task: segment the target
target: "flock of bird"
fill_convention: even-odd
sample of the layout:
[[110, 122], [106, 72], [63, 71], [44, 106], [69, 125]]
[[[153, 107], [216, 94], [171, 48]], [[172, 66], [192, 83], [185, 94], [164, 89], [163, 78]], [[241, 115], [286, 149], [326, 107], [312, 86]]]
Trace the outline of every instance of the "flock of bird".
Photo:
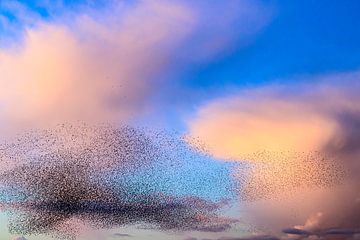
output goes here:
[[[85, 125], [61, 125], [53, 129], [29, 131], [8, 142], [4, 142], [0, 147], [0, 209], [7, 213], [9, 220], [9, 229], [11, 233], [24, 235], [35, 234], [47, 234], [55, 237], [75, 239], [84, 224], [92, 228], [111, 228], [135, 224], [162, 230], [193, 230], [214, 232], [229, 229], [234, 220], [221, 216], [222, 202], [212, 202], [195, 195], [181, 196], [160, 190], [161, 180], [150, 180], [145, 177], [135, 180], [133, 176], [141, 176], [147, 172], [166, 171], [167, 168], [158, 168], [163, 164], [168, 164], [175, 169], [186, 159], [195, 159], [204, 156], [203, 148], [198, 149], [189, 146], [184, 138], [161, 132], [127, 126], [116, 127], [112, 126], [90, 126]], [[296, 154], [295, 158], [280, 154], [275, 156], [265, 152], [257, 154], [255, 164], [239, 164], [235, 166], [234, 176], [239, 184], [233, 190], [238, 193], [242, 200], [253, 200], [271, 196], [281, 191], [299, 187], [299, 184], [322, 186], [330, 185], [340, 180], [343, 173], [334, 170], [337, 166], [331, 165], [331, 161], [326, 161], [319, 155]], [[301, 165], [296, 157], [302, 159]]]
[[173, 196], [158, 190], [157, 183], [144, 180], [134, 181], [132, 176], [141, 175], [143, 171], [153, 168], [165, 161], [170, 162], [175, 165], [180, 162], [173, 157], [175, 151], [177, 158], [196, 157], [197, 153], [187, 148], [182, 139], [167, 136], [163, 133], [147, 132], [143, 129], [126, 126], [121, 127], [103, 126], [92, 127], [84, 125], [79, 126], [63, 125], [51, 130], [34, 131], [24, 134], [13, 141], [3, 144], [1, 155], [2, 164], [7, 166], [1, 171], [0, 178], [2, 208], [8, 213], [10, 232], [23, 235], [34, 234], [48, 234], [65, 238], [75, 238], [79, 231], [78, 225], [72, 223], [80, 220], [93, 228], [110, 228], [132, 224], [141, 224], [162, 230], [190, 230], [213, 231], [227, 229], [229, 225], [228, 220], [218, 217], [218, 211], [220, 204], [204, 200], [196, 196]]

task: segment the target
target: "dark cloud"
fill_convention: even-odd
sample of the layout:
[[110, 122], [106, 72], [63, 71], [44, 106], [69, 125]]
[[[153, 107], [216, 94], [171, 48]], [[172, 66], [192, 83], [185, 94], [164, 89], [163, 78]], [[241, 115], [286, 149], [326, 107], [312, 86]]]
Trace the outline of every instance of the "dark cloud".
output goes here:
[[353, 237], [355, 237], [355, 235], [360, 233], [360, 229], [347, 229], [341, 228], [321, 229], [317, 229], [313, 231], [304, 231], [300, 229], [292, 228], [287, 229], [283, 230], [284, 233], [292, 235], [297, 235], [302, 239], [307, 238], [313, 236], [324, 239], [334, 238], [347, 239]]
[[218, 224], [206, 226], [199, 228], [198, 230], [205, 232], [222, 232], [230, 228], [231, 227], [230, 224], [226, 223], [227, 224]]
[[[218, 216], [218, 210], [223, 205], [203, 200], [196, 196], [176, 197], [157, 190], [158, 183], [146, 180], [134, 181], [133, 176], [140, 175], [150, 169], [157, 171], [156, 165], [172, 159], [171, 153], [175, 149], [182, 157], [186, 157], [185, 145], [179, 140], [164, 138], [164, 135], [146, 133], [142, 130], [130, 127], [84, 127], [63, 126], [57, 129], [27, 133], [16, 141], [6, 144], [7, 150], [2, 157], [11, 159], [17, 164], [9, 170], [2, 171], [0, 177], [0, 185], [4, 195], [8, 198], [1, 201], [9, 216], [10, 221], [9, 228], [10, 232], [20, 234], [47, 234], [70, 238], [75, 238], [79, 230], [70, 222], [75, 219], [94, 228], [110, 228], [132, 224], [144, 224], [154, 229], [167, 230], [190, 230], [219, 232], [229, 228], [231, 221]], [[194, 152], [192, 157], [197, 157]]]
[[[261, 235], [242, 237], [222, 237], [214, 239], [201, 239], [204, 240], [281, 240], [279, 239], [286, 240], [294, 240], [298, 239], [309, 240], [320, 239], [324, 240], [331, 239], [356, 239], [358, 233], [360, 233], [360, 229], [343, 229], [339, 228], [325, 229], [319, 229], [315, 231], [308, 231], [296, 228], [287, 228], [281, 231], [287, 235], [284, 236], [279, 233], [278, 236], [272, 235]], [[189, 237], [184, 240], [197, 240], [197, 238], [193, 238]]]
[[282, 232], [287, 234], [302, 235], [310, 235], [310, 232], [308, 231], [296, 228], [285, 228], [287, 229], [283, 229]]
[[330, 229], [325, 231], [324, 235], [352, 235], [360, 233], [360, 229], [349, 229], [333, 228], [335, 229]]
[[217, 240], [279, 240], [279, 238], [274, 236], [268, 235], [259, 235], [257, 236], [241, 237], [222, 237]]

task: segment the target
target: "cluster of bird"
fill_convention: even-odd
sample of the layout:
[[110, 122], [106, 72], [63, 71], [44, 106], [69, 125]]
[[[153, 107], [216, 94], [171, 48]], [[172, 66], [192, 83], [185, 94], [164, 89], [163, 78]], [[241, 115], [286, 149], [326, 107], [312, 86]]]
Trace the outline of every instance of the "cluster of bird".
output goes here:
[[281, 196], [288, 196], [295, 193], [300, 190], [301, 191], [305, 188], [328, 188], [340, 183], [345, 179], [347, 173], [338, 160], [319, 151], [299, 152], [291, 151], [276, 152], [264, 151], [253, 153], [255, 154], [243, 158], [250, 160], [252, 164], [243, 164], [236, 169], [235, 174], [241, 187], [237, 188], [242, 199], [248, 201], [252, 201], [262, 199], [274, 199]]
[[[0, 209], [8, 214], [10, 232], [23, 235], [34, 234], [49, 234], [57, 237], [74, 239], [80, 232], [82, 224], [95, 228], [112, 228], [132, 224], [138, 224], [162, 230], [180, 230], [223, 231], [229, 228], [234, 221], [220, 216], [220, 210], [224, 203], [206, 200], [195, 194], [184, 196], [174, 194], [170, 186], [163, 183], [164, 178], [158, 179], [152, 175], [167, 175], [158, 171], [174, 171], [183, 164], [205, 156], [204, 149], [201, 145], [189, 147], [189, 140], [173, 134], [128, 126], [92, 126], [82, 124], [78, 125], [61, 125], [53, 129], [28, 131], [12, 141], [3, 143], [0, 147]], [[310, 186], [330, 186], [340, 181], [345, 174], [334, 161], [318, 153], [273, 153], [265, 151], [245, 158], [253, 160], [251, 164], [238, 163], [235, 167], [235, 177], [240, 185], [235, 185], [233, 190], [239, 194], [240, 199], [252, 201], [263, 198], [273, 198], [277, 193]], [[192, 189], [195, 185], [189, 184], [180, 187]], [[204, 184], [197, 184], [200, 188]]]
[[[132, 224], [140, 224], [163, 230], [182, 230], [221, 231], [229, 227], [228, 220], [219, 217], [218, 211], [220, 204], [204, 200], [196, 196], [180, 196], [170, 195], [158, 190], [156, 181], [151, 182], [144, 179], [135, 182], [133, 177], [166, 161], [174, 165], [181, 164], [177, 159], [183, 157], [196, 157], [196, 151], [188, 150], [182, 139], [157, 132], [150, 132], [143, 129], [126, 126], [118, 127], [108, 126], [62, 125], [54, 129], [33, 131], [23, 134], [13, 141], [3, 143], [0, 160], [3, 165], [8, 165], [0, 171], [0, 197], [2, 209], [6, 211], [9, 217], [9, 229], [11, 233], [24, 235], [35, 234], [49, 234], [57, 237], [74, 239], [80, 230], [74, 222], [79, 221], [86, 224], [92, 228], [110, 228]], [[175, 151], [178, 157], [173, 157]]]

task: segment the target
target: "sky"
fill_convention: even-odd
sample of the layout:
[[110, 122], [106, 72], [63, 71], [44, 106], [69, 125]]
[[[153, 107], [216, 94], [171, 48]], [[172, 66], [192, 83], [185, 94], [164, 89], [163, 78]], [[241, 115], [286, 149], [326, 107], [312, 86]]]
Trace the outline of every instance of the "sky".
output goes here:
[[[360, 27], [360, 2], [355, 0], [338, 1], [334, 0], [235, 0], [231, 1], [151, 0], [54, 0], [0, 0], [0, 162], [0, 239], [50, 239], [74, 221], [80, 220], [78, 239], [229, 239], [358, 239], [360, 235], [359, 151], [360, 147]], [[128, 217], [129, 223], [120, 221], [117, 216], [111, 216], [111, 227], [90, 227], [82, 221], [82, 215], [67, 216], [48, 230], [11, 232], [11, 224], [20, 216], [8, 214], [7, 204], [28, 214], [27, 205], [2, 189], [14, 185], [35, 196], [34, 204], [43, 203], [56, 188], [44, 184], [45, 193], [39, 193], [37, 180], [27, 186], [24, 179], [48, 179], [47, 171], [39, 177], [34, 169], [45, 171], [36, 161], [43, 161], [51, 169], [60, 166], [60, 172], [48, 172], [54, 178], [63, 171], [71, 183], [96, 181], [84, 187], [89, 190], [95, 184], [94, 191], [118, 191], [122, 187], [137, 196], [154, 197], [157, 205], [164, 198], [172, 204], [183, 204], [195, 211], [195, 224], [179, 223], [184, 229], [170, 229], [166, 223], [160, 221], [160, 229], [154, 228], [148, 215], [144, 218]], [[80, 180], [71, 173], [73, 159], [82, 159], [86, 153], [86, 174]], [[140, 200], [131, 198], [130, 206], [138, 206]], [[341, 234], [329, 233], [329, 229], [342, 230]], [[180, 213], [175, 209], [174, 218], [178, 218]], [[100, 192], [96, 198], [105, 199]], [[112, 202], [123, 200], [117, 196]], [[139, 223], [151, 224], [143, 228]]]

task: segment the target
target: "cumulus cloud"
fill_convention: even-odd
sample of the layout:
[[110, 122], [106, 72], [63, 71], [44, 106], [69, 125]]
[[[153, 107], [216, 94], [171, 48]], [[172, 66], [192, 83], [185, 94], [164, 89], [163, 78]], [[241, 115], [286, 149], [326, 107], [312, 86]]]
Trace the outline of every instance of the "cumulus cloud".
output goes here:
[[[9, 126], [18, 130], [25, 127], [37, 127], [66, 121], [71, 122], [77, 120], [89, 122], [99, 122], [125, 121], [140, 113], [146, 108], [150, 108], [149, 98], [164, 82], [160, 81], [162, 73], [184, 69], [193, 62], [207, 60], [227, 48], [238, 38], [245, 39], [254, 33], [245, 29], [260, 29], [267, 20], [261, 12], [257, 2], [244, 1], [239, 4], [225, 4], [214, 2], [214, 6], [233, 10], [224, 18], [212, 13], [218, 8], [204, 2], [194, 3], [186, 1], [141, 1], [127, 4], [116, 1], [110, 1], [98, 10], [93, 9], [90, 4], [85, 4], [68, 13], [65, 11], [53, 12], [45, 2], [43, 6], [51, 16], [49, 21], [36, 18], [33, 24], [25, 24], [31, 20], [24, 20], [21, 15], [30, 16], [32, 11], [28, 8], [23, 14], [17, 13], [26, 6], [14, 6], [6, 0], [10, 12], [18, 17], [20, 23], [24, 23], [24, 38], [21, 44], [0, 49], [1, 92], [0, 97], [2, 111], [0, 115], [1, 126]], [[247, 19], [248, 26], [233, 35], [232, 26], [241, 19]], [[1, 130], [11, 131], [10, 127]], [[6, 22], [5, 15], [1, 21]], [[61, 9], [66, 9], [61, 3]], [[220, 35], [224, 40], [218, 39]]]
[[[243, 159], [247, 157], [251, 157], [256, 158], [255, 153], [264, 151], [273, 152], [304, 152], [319, 150], [327, 143], [337, 129], [336, 120], [329, 117], [323, 110], [319, 111], [321, 107], [320, 99], [314, 99], [315, 102], [309, 101], [307, 92], [302, 96], [292, 96], [287, 92], [292, 90], [282, 87], [266, 87], [258, 89], [243, 91], [236, 95], [213, 101], [200, 108], [196, 116], [189, 121], [189, 131], [192, 135], [197, 136], [205, 143], [210, 151], [220, 158], [235, 159]], [[321, 93], [321, 98], [325, 98], [328, 95]]]
[[150, 87], [148, 80], [164, 65], [165, 57], [168, 48], [174, 47], [192, 28], [192, 16], [186, 8], [176, 4], [157, 4], [153, 2], [144, 2], [135, 7], [125, 16], [98, 23], [92, 18], [87, 16], [79, 17], [75, 22], [77, 29], [63, 25], [43, 24], [34, 29], [27, 30], [24, 44], [20, 49], [2, 50], [0, 54], [0, 67], [2, 74], [1, 82], [2, 88], [1, 99], [3, 110], [1, 118], [5, 125], [17, 127], [23, 125], [36, 126], [51, 123], [77, 120], [94, 121], [111, 121], [115, 119], [126, 119], [135, 111], [140, 109]]
[[190, 133], [201, 138], [207, 145], [210, 151], [220, 158], [231, 158], [240, 159], [259, 151], [283, 152], [290, 151], [305, 152], [317, 150], [322, 150], [332, 143], [331, 147], [343, 152], [349, 149], [355, 150], [356, 140], [357, 132], [351, 135], [347, 127], [356, 130], [359, 108], [357, 91], [359, 87], [360, 72], [353, 72], [311, 78], [312, 84], [309, 79], [304, 83], [262, 86], [254, 89], [246, 89], [230, 96], [212, 100], [199, 108], [197, 114], [188, 121]]
[[[291, 223], [298, 225], [304, 222], [313, 213], [322, 212], [324, 216], [318, 227], [358, 228], [360, 212], [356, 201], [359, 195], [358, 185], [359, 179], [359, 134], [357, 130], [360, 108], [359, 90], [360, 76], [359, 72], [354, 72], [315, 77], [306, 80], [302, 79], [298, 84], [265, 86], [241, 91], [238, 94], [211, 101], [200, 108], [196, 116], [189, 121], [189, 135], [198, 136], [217, 157], [239, 161], [249, 168], [240, 167], [234, 175], [240, 181], [239, 192], [252, 200], [266, 199], [249, 204], [246, 208], [248, 212], [244, 214], [258, 224], [263, 224], [276, 231]], [[305, 229], [316, 223], [309, 218]]]

